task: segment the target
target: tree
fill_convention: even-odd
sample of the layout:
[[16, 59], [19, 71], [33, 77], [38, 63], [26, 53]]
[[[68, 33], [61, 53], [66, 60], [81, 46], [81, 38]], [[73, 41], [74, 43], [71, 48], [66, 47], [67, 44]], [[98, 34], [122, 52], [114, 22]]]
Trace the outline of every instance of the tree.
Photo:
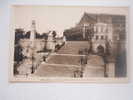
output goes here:
[[15, 44], [18, 44], [20, 39], [24, 38], [24, 34], [23, 36], [24, 30], [20, 28], [17, 29], [15, 29]]

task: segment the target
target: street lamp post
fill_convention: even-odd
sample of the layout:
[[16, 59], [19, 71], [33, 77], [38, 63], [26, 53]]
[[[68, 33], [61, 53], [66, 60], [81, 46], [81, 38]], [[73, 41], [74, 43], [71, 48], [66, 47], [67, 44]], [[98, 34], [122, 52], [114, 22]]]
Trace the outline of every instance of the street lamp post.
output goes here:
[[92, 53], [93, 51], [92, 47], [93, 48], [92, 38], [94, 34], [94, 30], [92, 26], [90, 26], [87, 30], [87, 37], [88, 41], [90, 44], [89, 52]]
[[36, 29], [36, 25], [35, 20], [32, 20], [31, 31], [30, 38], [31, 46], [30, 50], [31, 48], [31, 56], [32, 64], [31, 73], [34, 73], [34, 67], [36, 66], [34, 66], [35, 52], [35, 39]]

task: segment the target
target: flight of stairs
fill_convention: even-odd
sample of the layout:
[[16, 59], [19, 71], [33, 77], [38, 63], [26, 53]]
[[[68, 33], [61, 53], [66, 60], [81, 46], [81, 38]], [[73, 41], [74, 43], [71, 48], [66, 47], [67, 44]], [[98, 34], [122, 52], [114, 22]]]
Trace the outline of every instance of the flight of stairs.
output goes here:
[[79, 50], [87, 48], [89, 48], [89, 44], [88, 41], [67, 41], [65, 45], [56, 53], [61, 54], [78, 54]]

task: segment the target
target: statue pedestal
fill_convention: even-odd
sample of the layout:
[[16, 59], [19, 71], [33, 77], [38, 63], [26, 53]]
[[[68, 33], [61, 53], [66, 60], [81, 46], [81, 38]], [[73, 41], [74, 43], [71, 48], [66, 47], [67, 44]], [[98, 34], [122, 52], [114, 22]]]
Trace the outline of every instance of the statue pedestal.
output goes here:
[[97, 55], [89, 55], [88, 58], [87, 63], [84, 69], [83, 76], [84, 77], [104, 77], [104, 62], [102, 58], [103, 57], [101, 57]]
[[17, 70], [18, 71], [20, 75], [27, 75], [31, 74], [32, 70], [31, 71], [32, 65], [32, 63], [30, 59], [24, 59], [20, 65]]
[[111, 62], [107, 64], [107, 73], [108, 77], [115, 77], [115, 63]]
[[83, 73], [83, 77], [104, 77], [104, 67], [103, 66], [99, 66], [87, 65], [85, 68], [84, 72]]

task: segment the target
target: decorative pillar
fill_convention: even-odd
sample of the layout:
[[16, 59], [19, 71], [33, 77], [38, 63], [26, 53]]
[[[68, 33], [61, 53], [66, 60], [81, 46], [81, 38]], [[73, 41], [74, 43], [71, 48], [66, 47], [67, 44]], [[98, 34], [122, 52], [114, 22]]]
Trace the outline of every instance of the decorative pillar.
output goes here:
[[86, 24], [83, 24], [83, 39], [85, 39], [86, 28]]
[[31, 31], [30, 37], [30, 41], [32, 41], [32, 43], [35, 39], [36, 27], [36, 25], [35, 20], [32, 20]]

